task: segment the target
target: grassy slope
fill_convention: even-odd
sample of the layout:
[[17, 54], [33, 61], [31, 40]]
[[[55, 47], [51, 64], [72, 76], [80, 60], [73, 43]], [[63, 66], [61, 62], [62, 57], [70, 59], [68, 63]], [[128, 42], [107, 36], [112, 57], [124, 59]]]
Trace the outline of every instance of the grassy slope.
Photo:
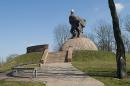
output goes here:
[[[105, 83], [106, 86], [130, 86], [130, 79], [124, 80], [119, 80], [113, 77], [117, 76], [116, 75], [116, 65], [115, 56], [114, 54], [110, 52], [106, 52], [98, 51], [99, 52], [93, 51], [75, 51], [73, 55], [74, 59], [73, 57], [73, 65], [83, 71], [87, 73], [91, 76]], [[31, 54], [27, 54], [21, 55], [15, 58], [9, 62], [4, 64], [1, 68], [0, 66], [0, 71], [3, 71], [1, 72], [8, 70], [17, 65], [32, 63], [38, 63], [40, 60], [42, 53], [29, 53]], [[32, 83], [28, 83], [12, 82], [8, 82], [13, 85], [10, 86], [23, 86], [24, 83], [24, 86], [32, 86], [35, 84], [32, 85]], [[127, 67], [129, 74], [130, 72], [130, 55], [127, 55]], [[6, 81], [0, 81], [0, 86], [7, 86], [9, 85], [6, 85]], [[43, 86], [39, 84], [36, 84], [38, 85], [34, 85], [37, 86]]]
[[[99, 52], [95, 51], [75, 51], [73, 55], [73, 62], [72, 62], [74, 66], [83, 71], [87, 73], [91, 76], [105, 83], [106, 86], [130, 86], [130, 79], [124, 80], [119, 80], [113, 77], [116, 77], [116, 62], [115, 55], [113, 53], [109, 52], [97, 51]], [[127, 67], [129, 74], [130, 72], [130, 55], [127, 55]]]
[[0, 67], [0, 72], [4, 72], [11, 69], [13, 67], [19, 65], [26, 64], [30, 64], [35, 63], [36, 64], [37, 62], [38, 64], [41, 58], [42, 53], [36, 52], [34, 53], [24, 54], [17, 57], [16, 57], [10, 61], [8, 62], [7, 62]]
[[39, 82], [27, 82], [19, 81], [21, 82], [15, 81], [8, 81], [0, 80], [0, 86], [45, 86], [43, 83]]

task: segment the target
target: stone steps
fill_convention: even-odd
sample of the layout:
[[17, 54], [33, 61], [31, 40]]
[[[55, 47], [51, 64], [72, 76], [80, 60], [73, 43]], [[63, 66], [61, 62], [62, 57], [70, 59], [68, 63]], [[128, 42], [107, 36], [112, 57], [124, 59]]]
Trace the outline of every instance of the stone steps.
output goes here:
[[48, 54], [46, 63], [58, 63], [56, 62], [61, 63], [65, 62], [66, 52], [65, 51], [61, 51], [59, 52], [49, 52]]

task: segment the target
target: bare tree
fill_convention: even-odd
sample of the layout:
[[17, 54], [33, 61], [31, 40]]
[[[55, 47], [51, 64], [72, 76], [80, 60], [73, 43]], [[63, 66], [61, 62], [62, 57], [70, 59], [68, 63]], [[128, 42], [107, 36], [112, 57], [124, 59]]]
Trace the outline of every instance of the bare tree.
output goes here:
[[128, 34], [123, 34], [122, 36], [124, 45], [125, 47], [125, 51], [128, 53], [130, 53], [130, 40]]
[[125, 20], [125, 28], [129, 33], [130, 31], [130, 15], [128, 15]]
[[112, 44], [114, 40], [113, 39], [114, 35], [113, 37], [112, 30], [112, 26], [110, 24], [104, 23], [102, 23], [97, 26], [99, 27], [96, 27], [96, 28], [95, 32], [96, 30], [97, 43], [96, 43], [98, 47], [99, 50], [108, 51], [112, 51], [112, 46], [113, 48]]
[[20, 55], [16, 54], [12, 54], [8, 56], [7, 55], [6, 62], [8, 62], [12, 60], [16, 57]]
[[120, 79], [126, 78], [127, 77], [126, 64], [125, 49], [124, 44], [122, 39], [121, 34], [120, 28], [119, 21], [116, 10], [115, 4], [113, 0], [108, 0], [108, 2], [111, 14], [112, 20], [113, 25], [114, 35], [116, 42], [117, 48], [116, 53], [117, 67], [117, 77]]
[[[127, 15], [123, 23], [124, 23], [125, 32], [123, 37], [124, 45], [125, 43], [126, 52], [129, 53], [130, 53], [130, 33], [129, 35], [130, 29], [130, 15]], [[126, 33], [126, 31], [127, 31], [127, 32]]]
[[1, 57], [0, 58], [0, 67], [2, 63]]
[[91, 39], [97, 46], [97, 42], [96, 35], [95, 34], [91, 32], [92, 33], [87, 33], [86, 32], [85, 37]]
[[0, 65], [1, 67], [4, 63], [4, 61], [2, 57], [0, 57]]
[[65, 42], [66, 41], [69, 39], [71, 34], [70, 35], [70, 30], [68, 25], [60, 24], [54, 29], [54, 40], [55, 44], [56, 44], [54, 49], [56, 50], [60, 50], [60, 49]]

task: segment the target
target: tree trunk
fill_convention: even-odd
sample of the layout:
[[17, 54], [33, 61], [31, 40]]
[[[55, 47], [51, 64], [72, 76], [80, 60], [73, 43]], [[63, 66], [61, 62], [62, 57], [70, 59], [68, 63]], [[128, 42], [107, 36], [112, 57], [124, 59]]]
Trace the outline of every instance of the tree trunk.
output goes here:
[[108, 0], [110, 10], [112, 18], [113, 26], [114, 35], [116, 42], [117, 47], [116, 54], [117, 68], [117, 78], [122, 79], [127, 78], [126, 63], [125, 51], [124, 44], [122, 39], [121, 34], [119, 23], [119, 19], [117, 15], [115, 4], [113, 0]]

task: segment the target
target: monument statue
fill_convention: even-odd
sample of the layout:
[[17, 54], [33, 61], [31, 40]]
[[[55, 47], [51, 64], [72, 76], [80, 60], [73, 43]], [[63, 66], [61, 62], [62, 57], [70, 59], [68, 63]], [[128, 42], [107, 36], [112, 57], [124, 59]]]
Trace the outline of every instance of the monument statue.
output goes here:
[[82, 33], [83, 35], [83, 28], [85, 27], [86, 21], [85, 19], [80, 18], [80, 17], [75, 15], [74, 11], [72, 8], [69, 18], [69, 22], [71, 25], [71, 30], [70, 31], [72, 35], [72, 38], [79, 38]]
[[85, 27], [86, 21], [86, 20], [78, 16], [76, 16], [74, 10], [71, 10], [69, 18], [69, 22], [71, 26], [71, 30], [70, 31], [72, 35], [71, 39], [70, 39], [66, 41], [64, 41], [66, 42], [62, 45], [61, 50], [69, 52], [71, 50], [96, 50], [97, 52], [98, 49], [94, 43], [93, 41], [92, 41], [88, 38], [83, 36], [83, 28]]

